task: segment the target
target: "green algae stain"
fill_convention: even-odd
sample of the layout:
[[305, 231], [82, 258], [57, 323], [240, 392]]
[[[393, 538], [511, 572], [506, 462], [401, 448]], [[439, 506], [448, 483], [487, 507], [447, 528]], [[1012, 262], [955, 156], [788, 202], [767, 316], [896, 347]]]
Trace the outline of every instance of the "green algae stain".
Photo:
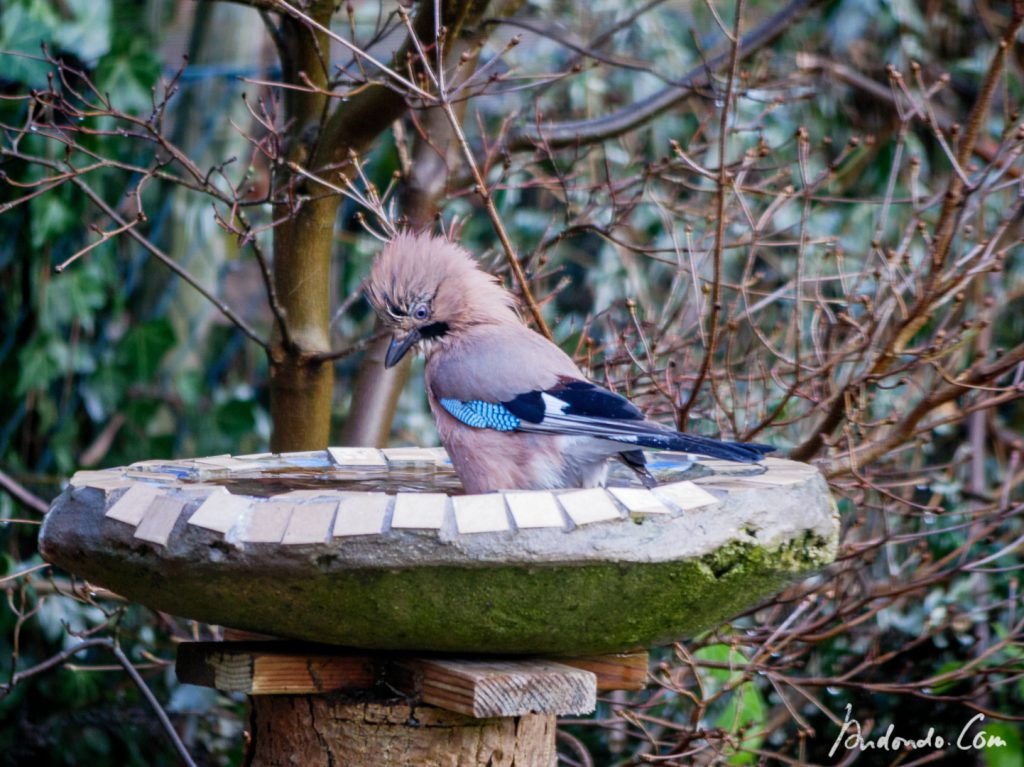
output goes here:
[[[240, 589], [237, 573], [230, 584], [218, 584], [215, 574], [193, 593], [177, 592], [173, 605], [162, 600], [164, 610], [200, 618], [209, 617], [230, 625], [309, 640], [369, 648], [497, 653], [602, 653], [668, 643], [701, 632], [748, 608], [828, 561], [827, 541], [803, 540], [772, 550], [736, 541], [701, 559], [659, 563], [621, 563], [472, 568], [445, 566], [398, 570], [339, 570], [312, 577], [272, 582], [256, 578]], [[228, 594], [233, 586], [234, 597], [210, 601], [210, 593]], [[301, 604], [318, 604], [318, 610], [299, 613]]]

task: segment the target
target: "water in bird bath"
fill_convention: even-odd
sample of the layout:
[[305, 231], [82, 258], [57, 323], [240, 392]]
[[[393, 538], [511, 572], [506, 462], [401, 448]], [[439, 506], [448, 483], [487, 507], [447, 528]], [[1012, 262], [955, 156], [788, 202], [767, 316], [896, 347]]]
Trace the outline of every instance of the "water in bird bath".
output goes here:
[[[459, 496], [463, 491], [460, 481], [449, 463], [404, 466], [349, 468], [337, 466], [325, 452], [281, 456], [273, 455], [244, 459], [252, 468], [235, 466], [230, 469], [201, 469], [180, 477], [181, 481], [223, 485], [232, 494], [271, 497], [298, 490], [349, 491], [360, 492], [439, 492]], [[648, 468], [659, 483], [696, 479], [714, 473], [711, 469], [677, 453], [649, 453]], [[620, 463], [611, 461], [607, 485], [618, 487], [639, 487], [640, 483], [632, 471]], [[763, 466], [736, 464], [736, 469], [727, 473], [740, 475], [763, 472]]]

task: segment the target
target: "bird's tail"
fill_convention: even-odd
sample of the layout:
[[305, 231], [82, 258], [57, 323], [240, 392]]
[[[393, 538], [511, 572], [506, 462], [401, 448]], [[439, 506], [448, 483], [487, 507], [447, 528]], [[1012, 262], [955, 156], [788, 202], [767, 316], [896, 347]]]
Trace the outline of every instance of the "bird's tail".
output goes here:
[[774, 447], [762, 444], [721, 441], [713, 438], [665, 430], [652, 430], [645, 433], [630, 435], [629, 439], [624, 441], [644, 447], [692, 453], [725, 460], [747, 463], [759, 461], [768, 453], [774, 451]]

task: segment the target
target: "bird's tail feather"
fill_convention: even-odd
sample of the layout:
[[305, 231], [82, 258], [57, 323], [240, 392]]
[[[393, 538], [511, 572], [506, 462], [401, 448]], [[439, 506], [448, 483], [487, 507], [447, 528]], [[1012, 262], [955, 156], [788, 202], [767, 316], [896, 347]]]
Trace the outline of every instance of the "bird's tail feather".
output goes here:
[[518, 427], [520, 431], [586, 436], [642, 447], [693, 453], [726, 460], [748, 463], [756, 462], [775, 447], [753, 443], [724, 442], [713, 438], [679, 432], [639, 419], [631, 420], [585, 417], [547, 412], [541, 422], [522, 421]]
[[685, 452], [732, 461], [750, 463], [761, 460], [765, 454], [774, 451], [774, 447], [753, 443], [728, 442], [702, 436], [677, 432], [652, 431], [645, 434], [635, 434], [620, 440], [644, 447]]

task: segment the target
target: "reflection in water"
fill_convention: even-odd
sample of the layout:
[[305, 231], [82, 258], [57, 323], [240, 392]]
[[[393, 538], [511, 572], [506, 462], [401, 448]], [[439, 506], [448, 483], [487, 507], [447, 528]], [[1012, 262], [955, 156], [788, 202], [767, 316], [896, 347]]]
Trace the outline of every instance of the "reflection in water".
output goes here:
[[[382, 492], [393, 493], [401, 491], [424, 492], [441, 492], [451, 495], [463, 494], [460, 482], [451, 465], [417, 464], [388, 468], [339, 468], [325, 453], [296, 456], [275, 456], [251, 460], [252, 469], [203, 469], [181, 479], [186, 482], [199, 482], [222, 485], [232, 494], [269, 497], [300, 490], [325, 491]], [[649, 469], [660, 483], [690, 480], [716, 473], [682, 454], [664, 452], [647, 454]], [[641, 487], [634, 473], [618, 462], [610, 463], [607, 485], [622, 487]], [[764, 466], [736, 464], [736, 469], [728, 474], [756, 474], [765, 471]]]

